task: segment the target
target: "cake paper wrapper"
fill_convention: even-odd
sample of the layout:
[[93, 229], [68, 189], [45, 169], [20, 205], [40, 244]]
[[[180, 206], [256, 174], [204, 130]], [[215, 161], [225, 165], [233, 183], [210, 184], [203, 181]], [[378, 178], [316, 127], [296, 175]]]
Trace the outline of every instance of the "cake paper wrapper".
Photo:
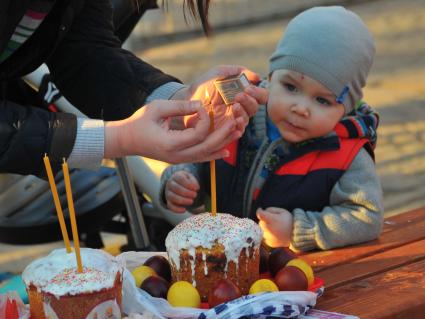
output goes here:
[[258, 318], [265, 318], [272, 316], [275, 318], [298, 318], [303, 315], [314, 306], [318, 295], [315, 293], [307, 291], [285, 292], [287, 291], [261, 293], [253, 295], [248, 295], [220, 305], [211, 309], [202, 309], [194, 308], [174, 307], [169, 304], [167, 300], [153, 297], [136, 286], [134, 279], [130, 272], [134, 268], [142, 264], [148, 258], [154, 255], [165, 255], [160, 253], [132, 252], [127, 252], [117, 256], [124, 261], [127, 269], [124, 273], [123, 290], [123, 312], [131, 317], [138, 318], [138, 314], [145, 318], [166, 318], [179, 319], [188, 318], [199, 319], [218, 318], [216, 319], [238, 318], [242, 316], [246, 316]]

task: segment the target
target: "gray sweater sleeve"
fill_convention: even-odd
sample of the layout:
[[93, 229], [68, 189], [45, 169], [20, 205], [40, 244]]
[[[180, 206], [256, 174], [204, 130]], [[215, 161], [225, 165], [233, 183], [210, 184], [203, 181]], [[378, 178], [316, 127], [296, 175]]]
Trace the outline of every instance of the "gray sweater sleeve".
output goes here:
[[159, 192], [160, 204], [165, 208], [167, 208], [167, 205], [165, 197], [165, 188], [166, 184], [173, 174], [178, 171], [185, 171], [191, 173], [197, 180], [200, 186], [197, 196], [194, 201], [194, 203], [186, 209], [190, 210], [198, 208], [202, 205], [204, 200], [205, 190], [204, 184], [201, 178], [201, 174], [202, 164], [200, 163], [196, 164], [192, 163], [190, 164], [182, 164], [172, 165], [166, 168], [161, 175]]
[[82, 118], [77, 118], [77, 131], [75, 143], [71, 153], [68, 159], [68, 163], [71, 168], [85, 168], [95, 170], [99, 168], [104, 155], [104, 122], [101, 120]]
[[330, 205], [324, 208], [321, 212], [298, 209], [293, 210], [294, 221], [291, 245], [295, 250], [306, 251], [314, 249], [320, 249], [324, 250], [363, 242], [377, 238], [381, 231], [383, 220], [383, 205], [381, 185], [372, 160], [365, 150], [361, 149], [347, 170], [333, 188], [330, 197]]

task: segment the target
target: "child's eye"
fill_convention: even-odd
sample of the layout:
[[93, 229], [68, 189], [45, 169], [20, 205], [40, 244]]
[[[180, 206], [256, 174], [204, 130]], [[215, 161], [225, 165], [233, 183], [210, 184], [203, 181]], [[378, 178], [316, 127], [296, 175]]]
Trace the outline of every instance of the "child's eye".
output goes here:
[[321, 97], [317, 97], [316, 99], [319, 104], [329, 105], [333, 104], [328, 100], [326, 99]]
[[297, 88], [293, 85], [289, 83], [283, 83], [283, 84], [286, 88], [288, 91], [292, 92], [296, 92], [297, 90]]

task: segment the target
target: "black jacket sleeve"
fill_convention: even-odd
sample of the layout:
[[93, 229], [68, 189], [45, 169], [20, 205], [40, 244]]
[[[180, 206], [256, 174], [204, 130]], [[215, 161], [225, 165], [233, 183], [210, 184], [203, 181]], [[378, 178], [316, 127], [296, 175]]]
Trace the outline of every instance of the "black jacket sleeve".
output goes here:
[[95, 1], [86, 1], [80, 11], [75, 13], [71, 27], [47, 63], [53, 76], [53, 80], [67, 99], [84, 113], [92, 118], [102, 118], [106, 120], [112, 120], [121, 119], [129, 116], [138, 108], [143, 105], [146, 98], [154, 89], [168, 82], [178, 80], [163, 73], [149, 64], [144, 62], [131, 53], [120, 48], [121, 44], [114, 34], [114, 27], [112, 21], [112, 8], [109, 0], [97, 0]]
[[71, 151], [75, 141], [77, 121], [75, 115], [67, 114], [52, 113], [39, 108], [19, 105], [10, 101], [4, 100], [0, 102], [0, 172], [16, 173], [24, 175], [31, 174], [38, 176], [46, 176], [43, 161], [44, 154], [48, 154], [54, 172], [58, 171], [63, 158], [67, 158]]

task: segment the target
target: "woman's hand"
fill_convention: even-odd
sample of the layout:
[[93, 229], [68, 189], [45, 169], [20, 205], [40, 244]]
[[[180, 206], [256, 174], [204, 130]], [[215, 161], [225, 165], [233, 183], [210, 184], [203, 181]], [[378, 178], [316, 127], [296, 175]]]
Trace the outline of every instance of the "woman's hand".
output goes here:
[[[179, 101], [157, 100], [137, 110], [130, 118], [118, 121], [105, 122], [105, 158], [112, 158], [130, 155], [139, 155], [171, 163], [196, 162], [203, 162], [228, 156], [228, 151], [222, 148], [242, 135], [236, 128], [236, 121], [232, 119], [227, 121], [213, 132], [209, 134], [210, 120], [208, 114], [198, 101]], [[197, 123], [192, 127], [181, 130], [173, 130], [170, 126], [171, 117], [193, 115], [197, 117]]]
[[[237, 128], [242, 134], [248, 122], [250, 117], [254, 115], [258, 109], [259, 105], [267, 103], [268, 94], [267, 90], [251, 85], [243, 92], [236, 95], [235, 102], [231, 107], [227, 107], [215, 87], [214, 82], [215, 79], [244, 73], [252, 83], [256, 83], [261, 79], [257, 74], [241, 66], [224, 65], [215, 67], [200, 77], [187, 89], [179, 91], [173, 98], [177, 98], [197, 100], [201, 100], [204, 105], [210, 103], [214, 109], [214, 121], [215, 127], [219, 127], [225, 123], [231, 118], [235, 119], [237, 123]], [[186, 127], [192, 127], [196, 122], [196, 118], [190, 116], [185, 118]], [[206, 92], [208, 92], [209, 97], [206, 96]]]
[[200, 188], [199, 183], [195, 177], [190, 173], [182, 170], [174, 173], [167, 182], [165, 188], [165, 195], [167, 206], [169, 209], [177, 213], [184, 213], [189, 205], [193, 204], [194, 200], [196, 197]]
[[292, 231], [293, 227], [293, 218], [292, 214], [288, 211], [282, 208], [270, 207], [264, 210], [258, 207], [256, 214], [259, 221], [259, 227], [263, 230], [264, 236], [264, 240], [267, 245], [271, 247], [289, 247], [291, 240]]

